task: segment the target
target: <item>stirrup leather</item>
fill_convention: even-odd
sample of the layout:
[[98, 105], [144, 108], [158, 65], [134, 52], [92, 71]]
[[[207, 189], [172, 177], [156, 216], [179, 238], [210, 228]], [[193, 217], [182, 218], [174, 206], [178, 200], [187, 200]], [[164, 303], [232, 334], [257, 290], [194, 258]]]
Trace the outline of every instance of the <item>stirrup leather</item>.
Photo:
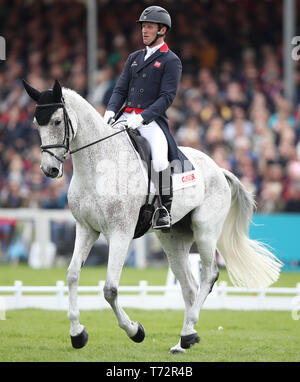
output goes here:
[[[155, 229], [166, 229], [171, 228], [171, 218], [170, 214], [168, 210], [165, 206], [162, 205], [162, 206], [156, 208], [156, 209], [153, 215], [152, 220], [152, 228]], [[169, 224], [165, 225], [157, 225], [156, 223], [159, 216], [159, 212], [162, 210], [163, 210], [169, 218]]]

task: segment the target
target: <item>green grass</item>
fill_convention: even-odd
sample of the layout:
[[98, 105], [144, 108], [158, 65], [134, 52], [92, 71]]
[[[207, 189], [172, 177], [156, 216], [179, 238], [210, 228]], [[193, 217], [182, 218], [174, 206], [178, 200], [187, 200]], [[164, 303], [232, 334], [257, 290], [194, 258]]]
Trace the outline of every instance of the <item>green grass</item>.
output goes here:
[[[300, 320], [296, 321], [292, 319], [291, 312], [267, 311], [237, 311], [221, 310], [215, 311], [203, 310], [200, 314], [199, 322], [195, 327], [201, 338], [200, 343], [191, 348], [186, 354], [170, 355], [168, 350], [178, 342], [183, 320], [184, 311], [159, 310], [147, 311], [135, 309], [125, 309], [131, 319], [142, 323], [146, 331], [146, 338], [142, 344], [133, 343], [118, 326], [112, 310], [90, 311], [81, 311], [80, 322], [86, 326], [90, 340], [85, 348], [77, 350], [72, 348], [69, 337], [69, 323], [66, 311], [50, 311], [34, 309], [6, 311], [6, 320], [0, 320], [0, 361], [7, 362], [15, 361], [24, 362], [71, 362], [75, 361], [88, 362], [170, 362], [296, 362], [300, 362]], [[34, 270], [25, 265], [13, 266], [0, 264], [0, 285], [12, 285], [15, 280], [22, 280], [25, 285], [54, 285], [57, 280], [66, 280], [66, 268], [57, 268]], [[165, 285], [168, 268], [149, 268], [142, 270], [126, 267], [123, 271], [120, 285], [137, 285], [140, 280], [147, 280], [150, 285]], [[84, 267], [81, 273], [80, 285], [95, 285], [106, 277], [106, 267]], [[300, 280], [299, 274], [282, 273], [279, 280], [274, 286], [294, 287]], [[229, 281], [226, 271], [221, 270], [219, 280]], [[218, 331], [219, 326], [223, 327], [223, 331]]]
[[[95, 311], [81, 311], [81, 320], [88, 330], [89, 336], [89, 341], [86, 347], [78, 350], [72, 348], [68, 335], [69, 325], [65, 312], [28, 309], [29, 310], [8, 311], [6, 321], [0, 321], [1, 346], [0, 351], [0, 360], [8, 362], [14, 361], [25, 362], [72, 362], [76, 361], [87, 362], [216, 362], [300, 362], [300, 340], [299, 335], [300, 321], [292, 320], [290, 312], [275, 312], [209, 311], [205, 310], [201, 312], [199, 321], [196, 327], [201, 338], [200, 343], [191, 348], [186, 354], [172, 355], [168, 353], [170, 347], [178, 342], [180, 329], [182, 325], [183, 311], [149, 311], [126, 309], [131, 318], [142, 322], [146, 331], [146, 337], [143, 343], [137, 344], [131, 341], [117, 325], [115, 317], [111, 310]], [[225, 329], [221, 331], [216, 330], [220, 325]]]
[[[0, 285], [12, 285], [15, 280], [22, 280], [24, 285], [55, 285], [57, 280], [62, 280], [66, 282], [66, 277], [67, 267], [55, 267], [48, 269], [33, 269], [26, 265], [22, 264], [16, 266], [5, 264], [0, 264]], [[140, 280], [147, 280], [150, 285], [164, 285], [166, 281], [168, 271], [166, 267], [156, 268], [137, 269], [133, 267], [124, 267], [119, 285], [138, 285]], [[106, 266], [87, 266], [82, 268], [80, 279], [80, 285], [97, 285], [100, 280], [105, 280], [106, 276]], [[297, 282], [300, 282], [300, 273], [288, 273], [282, 272], [279, 279], [273, 286], [288, 287], [295, 287]], [[226, 270], [220, 270], [220, 275], [218, 281], [226, 281], [232, 286], [227, 273]]]
[[[24, 285], [55, 285], [57, 280], [62, 280], [66, 282], [67, 267], [55, 267], [47, 269], [33, 269], [24, 264], [16, 266], [2, 264], [0, 267], [0, 285], [12, 285], [15, 280], [22, 280]], [[167, 268], [148, 268], [141, 270], [131, 267], [124, 267], [120, 283], [122, 285], [138, 285], [140, 280], [148, 280], [150, 285], [165, 285], [167, 274]], [[106, 276], [106, 266], [87, 266], [82, 268], [80, 276], [80, 285], [97, 285], [100, 280], [105, 280]]]

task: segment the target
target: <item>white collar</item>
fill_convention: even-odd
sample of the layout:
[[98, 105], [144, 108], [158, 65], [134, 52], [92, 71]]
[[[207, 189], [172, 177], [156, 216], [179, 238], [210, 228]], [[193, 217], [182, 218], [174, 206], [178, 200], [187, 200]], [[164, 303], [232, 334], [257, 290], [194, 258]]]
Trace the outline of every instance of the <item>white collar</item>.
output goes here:
[[165, 42], [162, 42], [162, 43], [151, 48], [152, 47], [146, 46], [146, 56], [149, 57], [151, 55], [163, 46]]

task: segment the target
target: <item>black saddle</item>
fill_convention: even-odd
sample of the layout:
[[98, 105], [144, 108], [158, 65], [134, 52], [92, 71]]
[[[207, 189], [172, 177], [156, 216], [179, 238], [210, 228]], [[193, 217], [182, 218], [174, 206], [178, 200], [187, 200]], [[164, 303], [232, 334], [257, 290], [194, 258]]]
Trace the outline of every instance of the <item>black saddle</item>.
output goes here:
[[[156, 200], [156, 195], [153, 199], [151, 203], [149, 203], [150, 196], [151, 174], [151, 151], [150, 146], [147, 140], [143, 137], [141, 135], [138, 130], [128, 129], [127, 132], [136, 150], [139, 154], [148, 172], [148, 189], [146, 199], [146, 203], [141, 207], [133, 238], [135, 239], [142, 236], [151, 228], [152, 224], [152, 218], [155, 211], [155, 207], [154, 204]], [[174, 167], [173, 172], [176, 173], [182, 173], [185, 171], [189, 171], [194, 170], [194, 166], [184, 154], [178, 149], [178, 153], [179, 163]]]
[[138, 130], [128, 129], [127, 131], [130, 138], [136, 150], [139, 154], [148, 172], [148, 190], [146, 198], [146, 203], [141, 207], [133, 239], [139, 238], [145, 234], [151, 227], [152, 221], [152, 217], [156, 208], [154, 207], [155, 197], [152, 202], [153, 203], [149, 203], [150, 194], [151, 170], [151, 151], [150, 146], [147, 140], [143, 137], [141, 135]]
[[134, 129], [128, 129], [127, 131], [130, 138], [136, 150], [139, 154], [143, 162], [147, 167], [148, 174], [151, 175], [150, 168], [151, 170], [151, 151], [150, 146], [147, 140], [142, 136], [141, 135], [137, 129], [133, 130]]

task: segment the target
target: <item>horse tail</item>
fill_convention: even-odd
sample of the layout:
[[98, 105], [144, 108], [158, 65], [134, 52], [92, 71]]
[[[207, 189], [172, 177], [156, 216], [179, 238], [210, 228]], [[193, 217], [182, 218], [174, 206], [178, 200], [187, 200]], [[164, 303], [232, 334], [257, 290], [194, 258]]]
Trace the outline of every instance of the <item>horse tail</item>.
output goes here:
[[226, 170], [222, 169], [224, 174], [231, 189], [231, 204], [229, 212], [224, 223], [222, 233], [218, 241], [217, 246], [218, 250], [224, 259], [229, 276], [234, 285], [250, 288], [263, 288], [268, 286], [275, 282], [278, 278], [283, 264], [260, 242], [249, 238], [248, 233], [249, 227], [255, 207], [255, 201], [253, 196], [244, 186], [235, 175]]

